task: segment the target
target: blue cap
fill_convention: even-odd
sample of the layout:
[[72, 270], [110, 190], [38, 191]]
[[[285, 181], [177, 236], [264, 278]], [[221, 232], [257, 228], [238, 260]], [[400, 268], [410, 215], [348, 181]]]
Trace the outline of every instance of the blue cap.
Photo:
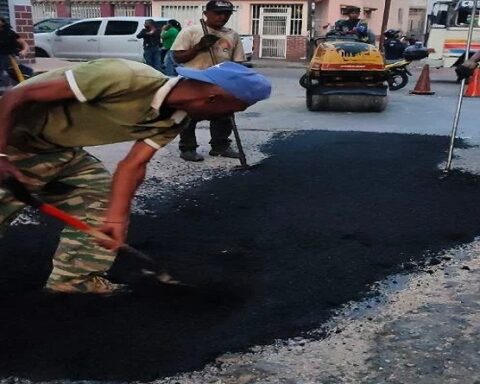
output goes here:
[[267, 78], [248, 68], [240, 64], [227, 61], [208, 68], [203, 70], [177, 66], [176, 70], [178, 74], [188, 79], [196, 80], [213, 84], [220, 87], [233, 96], [251, 105], [261, 100], [267, 99], [271, 93], [271, 84]]

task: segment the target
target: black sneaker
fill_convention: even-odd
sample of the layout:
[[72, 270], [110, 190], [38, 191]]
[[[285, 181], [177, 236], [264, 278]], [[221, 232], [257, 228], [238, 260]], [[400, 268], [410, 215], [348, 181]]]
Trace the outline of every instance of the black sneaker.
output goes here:
[[208, 153], [212, 156], [219, 156], [228, 158], [232, 158], [237, 159], [240, 157], [239, 153], [230, 147], [229, 147], [224, 150], [218, 151], [213, 149]]
[[199, 162], [204, 160], [204, 158], [194, 150], [190, 151], [187, 151], [181, 152], [180, 156], [183, 160], [188, 161], [195, 162]]

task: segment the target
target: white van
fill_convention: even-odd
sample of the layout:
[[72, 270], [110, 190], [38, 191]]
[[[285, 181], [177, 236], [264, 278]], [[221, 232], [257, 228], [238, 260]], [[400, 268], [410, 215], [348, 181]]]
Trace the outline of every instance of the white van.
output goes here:
[[58, 29], [51, 33], [35, 33], [35, 48], [37, 57], [51, 57], [71, 59], [122, 58], [143, 62], [143, 39], [137, 39], [136, 35], [143, 29], [145, 20], [153, 19], [160, 30], [167, 22], [168, 18], [144, 17], [106, 17], [99, 18], [84, 19]]

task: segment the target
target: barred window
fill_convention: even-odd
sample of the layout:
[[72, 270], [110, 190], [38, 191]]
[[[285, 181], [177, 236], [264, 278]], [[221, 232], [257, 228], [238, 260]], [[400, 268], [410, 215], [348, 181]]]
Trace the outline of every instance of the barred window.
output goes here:
[[56, 18], [57, 16], [56, 4], [55, 3], [33, 2], [32, 5], [32, 18], [34, 23], [35, 23], [41, 20], [49, 18]]
[[101, 17], [101, 14], [100, 5], [94, 4], [72, 3], [71, 6], [71, 17], [74, 18], [92, 18]]
[[135, 16], [135, 7], [134, 5], [114, 4], [114, 16]]
[[152, 4], [150, 3], [146, 4], [145, 5], [145, 16], [150, 17], [152, 16]]
[[277, 9], [279, 13], [284, 13], [286, 8], [290, 8], [290, 28], [289, 35], [302, 35], [303, 19], [303, 4], [287, 4], [283, 5], [279, 4], [254, 4], [251, 9], [252, 19], [252, 35], [259, 35], [260, 33], [259, 29], [260, 25], [260, 17], [261, 9], [268, 9], [268, 13], [275, 13]]
[[201, 9], [199, 6], [187, 5], [161, 5], [161, 17], [178, 20], [182, 26], [182, 27], [186, 27], [190, 25], [197, 24], [202, 15], [201, 14]]

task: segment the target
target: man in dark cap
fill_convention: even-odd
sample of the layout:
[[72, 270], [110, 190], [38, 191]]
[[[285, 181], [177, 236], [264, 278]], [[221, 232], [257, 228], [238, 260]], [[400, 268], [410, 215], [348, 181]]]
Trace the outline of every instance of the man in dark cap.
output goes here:
[[[171, 51], [176, 62], [190, 68], [204, 69], [216, 64], [212, 62], [209, 50], [212, 49], [217, 63], [226, 61], [241, 62], [246, 61], [240, 37], [237, 32], [225, 26], [234, 11], [234, 7], [231, 2], [223, 0], [212, 0], [207, 3], [204, 13], [209, 34], [204, 33], [201, 25], [195, 25], [184, 29], [180, 32], [171, 48]], [[238, 158], [239, 154], [230, 145], [231, 141], [229, 137], [232, 132], [232, 120], [230, 115], [219, 119], [210, 120], [211, 148], [210, 155], [234, 158]], [[203, 157], [196, 152], [197, 144], [195, 133], [196, 121], [192, 121], [190, 125], [181, 133], [179, 146], [181, 153], [180, 157], [187, 161], [202, 161]]]

